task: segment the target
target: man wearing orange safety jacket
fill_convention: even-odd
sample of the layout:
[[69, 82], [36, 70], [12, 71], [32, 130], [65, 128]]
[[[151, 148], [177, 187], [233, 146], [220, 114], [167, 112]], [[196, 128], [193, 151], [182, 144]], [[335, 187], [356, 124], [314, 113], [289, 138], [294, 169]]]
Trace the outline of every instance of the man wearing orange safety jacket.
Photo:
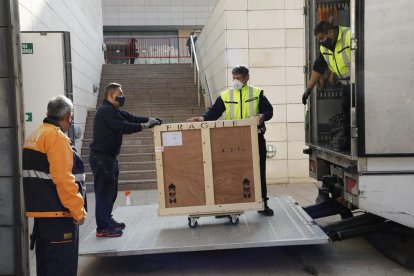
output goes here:
[[33, 232], [31, 236], [31, 250], [36, 243], [36, 265], [37, 275], [77, 275], [78, 261], [79, 225], [84, 223], [86, 212], [85, 181], [83, 163], [66, 134], [72, 122], [72, 113], [73, 105], [70, 99], [63, 96], [57, 96], [49, 101], [47, 108], [47, 115], [42, 124], [26, 139], [23, 150], [23, 181], [26, 215], [34, 218]]

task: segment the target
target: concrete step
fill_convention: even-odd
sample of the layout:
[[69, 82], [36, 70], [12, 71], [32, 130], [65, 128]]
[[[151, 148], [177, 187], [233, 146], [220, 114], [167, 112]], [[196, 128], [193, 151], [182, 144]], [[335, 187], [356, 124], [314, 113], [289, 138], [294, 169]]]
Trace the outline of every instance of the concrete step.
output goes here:
[[[118, 162], [138, 162], [155, 161], [155, 153], [130, 153], [126, 154], [121, 154], [118, 156], [117, 157]], [[85, 165], [88, 164], [89, 164], [89, 155], [82, 152], [82, 159]]]
[[[120, 171], [119, 174], [118, 179], [122, 181], [123, 180], [131, 180], [150, 179], [156, 179], [156, 170], [137, 170], [133, 171]], [[92, 172], [85, 172], [86, 178], [85, 182], [92, 182], [94, 181]]]
[[[187, 96], [193, 94], [197, 94], [197, 87], [193, 86], [186, 86], [173, 88], [169, 89], [163, 88], [158, 88], [158, 87], [154, 85], [153, 87], [143, 89], [143, 88], [135, 86], [136, 87], [123, 87], [124, 94], [129, 97], [130, 96], [140, 96], [144, 95], [148, 96], [153, 95], [180, 96]], [[100, 91], [98, 99], [100, 104], [104, 97], [104, 90], [103, 87]]]
[[[127, 134], [123, 136], [123, 140], [126, 139], [132, 139], [149, 138], [153, 139], [153, 135], [152, 130], [151, 130], [146, 129], [142, 131], [137, 133], [131, 134]], [[92, 139], [93, 137], [93, 129], [92, 124], [88, 124], [86, 128], [85, 127], [84, 137], [82, 138], [87, 139]]]
[[[155, 150], [153, 145], [128, 145], [130, 146], [125, 146], [121, 147], [121, 153], [153, 153], [154, 151]], [[90, 149], [88, 145], [87, 147], [82, 147], [82, 155], [87, 155], [90, 153]]]
[[[156, 189], [157, 189], [157, 181], [154, 179], [142, 179], [138, 180], [124, 180], [118, 181], [118, 188], [120, 191], [135, 190]], [[94, 190], [94, 186], [92, 181], [90, 182], [85, 182], [87, 192], [93, 192]]]
[[[160, 104], [159, 105], [149, 104], [146, 105], [141, 103], [142, 104], [136, 104], [134, 110], [138, 111], [131, 113], [138, 116], [141, 115], [145, 116], [148, 115], [162, 114], [165, 115], [178, 115], [195, 114], [204, 113], [205, 109], [204, 105], [198, 106], [198, 104], [190, 105], [178, 105], [172, 106], [168, 103]], [[96, 109], [88, 110], [88, 117], [94, 117], [96, 113]], [[130, 112], [131, 108], [126, 108], [124, 107], [121, 109]]]
[[[141, 145], [154, 145], [154, 138], [152, 137], [143, 137], [137, 138], [139, 137], [135, 137], [131, 139], [123, 139], [122, 146]], [[87, 138], [83, 139], [83, 141], [87, 145], [89, 146], [92, 141], [92, 139], [90, 138]]]
[[[133, 101], [137, 102], [141, 102], [145, 101], [149, 99], [153, 100], [160, 99], [166, 99], [175, 100], [182, 101], [180, 100], [190, 99], [195, 102], [198, 101], [198, 93], [195, 89], [191, 91], [173, 93], [175, 92], [165, 93], [132, 93], [126, 94], [128, 93], [124, 93], [126, 98], [126, 103]], [[99, 98], [98, 99], [98, 106], [102, 103], [104, 99], [103, 96]]]
[[[163, 81], [156, 83], [158, 82], [153, 82], [137, 83], [134, 79], [123, 83], [120, 83], [123, 87], [127, 95], [128, 90], [135, 89], [150, 89], [156, 87], [159, 89], [161, 88], [168, 89], [175, 89], [175, 90], [182, 87], [194, 88], [195, 87], [194, 82], [185, 82], [181, 83], [181, 82], [175, 80]], [[102, 82], [103, 86], [100, 91], [102, 93], [106, 83]]]
[[178, 82], [184, 83], [189, 82], [194, 83], [194, 77], [192, 74], [177, 72], [173, 74], [155, 73], [139, 73], [116, 75], [110, 74], [101, 76], [101, 80], [103, 84], [113, 82], [117, 82], [123, 85], [126, 83], [134, 83], [138, 84], [143, 83], [151, 83], [155, 84], [165, 82], [175, 82], [180, 81]]
[[[122, 171], [130, 171], [149, 170], [156, 170], [155, 161], [143, 161], [137, 162], [133, 161], [135, 162], [118, 162], [119, 170]], [[85, 172], [91, 172], [90, 164], [88, 163], [89, 164], [85, 164]]]
[[[173, 107], [167, 108], [147, 107], [145, 108], [139, 109], [139, 113], [133, 115], [142, 116], [151, 116], [155, 115], [160, 116], [174, 116], [172, 115], [179, 116], [177, 115], [184, 116], [189, 116], [194, 115], [201, 114], [205, 112], [205, 108], [203, 107]], [[95, 110], [89, 110], [88, 113], [87, 122], [85, 123], [92, 123], [96, 112]]]

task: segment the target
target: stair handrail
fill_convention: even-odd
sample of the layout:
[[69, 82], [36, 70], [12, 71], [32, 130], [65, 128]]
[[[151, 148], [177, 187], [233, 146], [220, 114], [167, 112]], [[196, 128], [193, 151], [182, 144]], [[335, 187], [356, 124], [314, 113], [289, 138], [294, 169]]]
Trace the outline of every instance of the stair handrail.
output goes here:
[[[201, 106], [201, 99], [200, 92], [202, 87], [201, 83], [200, 72], [200, 68], [198, 59], [195, 46], [194, 36], [190, 34], [190, 39], [191, 43], [190, 52], [191, 65], [194, 69], [194, 83], [197, 87], [198, 99], [198, 106]], [[211, 102], [211, 96], [208, 83], [207, 83], [206, 88], [207, 89], [203, 88], [205, 91], [206, 89], [209, 96]], [[207, 77], [206, 77], [205, 73], [204, 73], [206, 81], [207, 82]]]

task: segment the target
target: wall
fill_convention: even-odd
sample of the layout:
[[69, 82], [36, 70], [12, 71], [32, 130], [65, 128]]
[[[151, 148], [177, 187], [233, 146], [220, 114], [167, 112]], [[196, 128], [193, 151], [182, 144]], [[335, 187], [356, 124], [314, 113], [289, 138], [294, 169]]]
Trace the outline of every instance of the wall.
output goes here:
[[267, 178], [269, 183], [279, 183], [308, 181], [308, 158], [301, 152], [305, 148], [304, 139], [304, 107], [301, 103], [301, 98], [304, 87], [304, 33], [303, 0], [219, 0], [216, 7], [201, 34], [197, 43], [199, 51], [200, 62], [207, 75], [208, 80], [213, 99], [217, 98], [221, 90], [232, 85], [231, 68], [236, 65], [245, 63], [250, 69], [250, 77], [252, 85], [263, 88], [266, 96], [274, 107], [274, 116], [267, 124], [266, 142], [277, 147], [277, 155], [267, 161]]
[[[75, 118], [75, 125], [80, 126], [83, 131], [86, 118], [87, 110], [96, 107], [97, 94], [93, 93], [93, 84], [99, 85], [102, 65], [104, 61], [102, 47], [103, 36], [102, 27], [102, 5], [101, 0], [73, 1], [31, 0], [20, 0], [19, 5], [20, 23], [21, 31], [69, 31], [71, 36], [72, 77]], [[81, 146], [81, 140], [78, 140], [76, 146], [79, 151]], [[47, 103], [37, 103], [45, 106], [45, 112]]]
[[204, 26], [211, 12], [216, 4], [217, 0], [103, 0], [103, 22], [104, 26], [156, 26], [178, 29], [184, 26]]

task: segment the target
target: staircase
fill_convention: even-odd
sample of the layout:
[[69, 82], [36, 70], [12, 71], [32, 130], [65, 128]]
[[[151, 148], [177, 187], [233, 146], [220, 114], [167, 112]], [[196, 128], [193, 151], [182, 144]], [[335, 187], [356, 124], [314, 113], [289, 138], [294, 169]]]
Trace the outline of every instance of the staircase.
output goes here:
[[[127, 101], [122, 109], [136, 116], [160, 117], [164, 123], [171, 123], [184, 122], [189, 118], [201, 115], [205, 110], [202, 96], [200, 107], [198, 105], [197, 87], [194, 85], [193, 70], [189, 64], [177, 64], [121, 65], [109, 64], [103, 66], [97, 108], [101, 105], [106, 84], [116, 82], [121, 84]], [[156, 174], [154, 144], [152, 131], [148, 129], [131, 135], [124, 135], [123, 142], [118, 160], [120, 172], [119, 177], [119, 190], [156, 189]], [[87, 191], [93, 191], [93, 177], [89, 163], [89, 146], [92, 141], [93, 121], [96, 110], [89, 110], [87, 117], [84, 139], [83, 138], [82, 156], [85, 166]]]

